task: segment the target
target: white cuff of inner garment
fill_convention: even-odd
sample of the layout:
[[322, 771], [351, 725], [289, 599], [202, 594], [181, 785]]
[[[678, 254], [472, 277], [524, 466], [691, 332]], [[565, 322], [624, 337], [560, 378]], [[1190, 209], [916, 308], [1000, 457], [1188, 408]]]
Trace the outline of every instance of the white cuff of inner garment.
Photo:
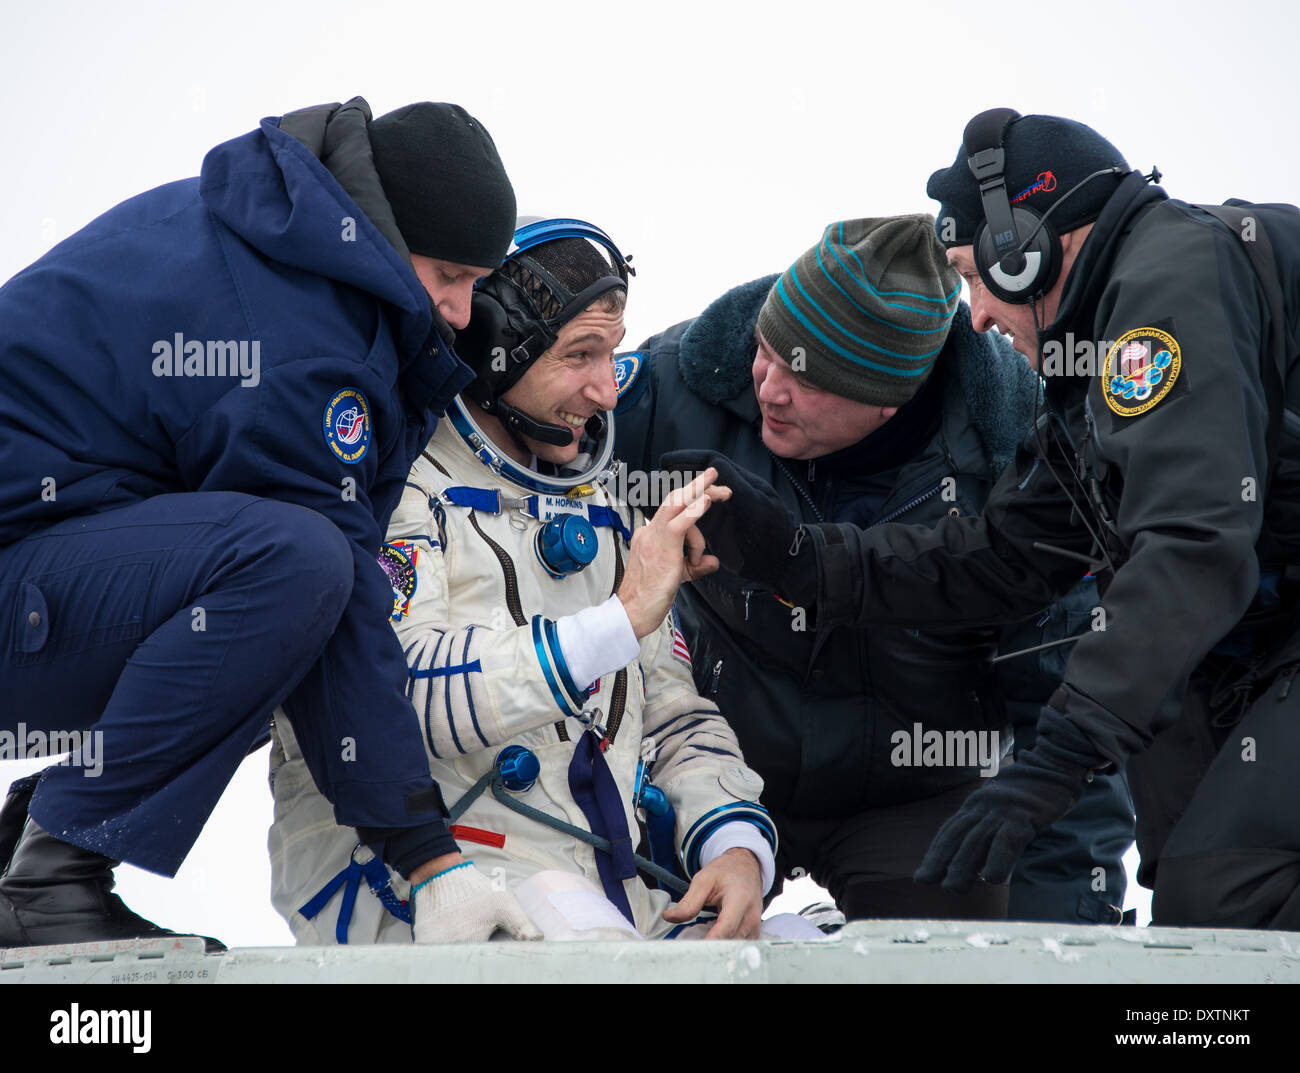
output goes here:
[[556, 625], [561, 652], [573, 682], [582, 689], [599, 678], [625, 668], [639, 656], [640, 645], [621, 600], [614, 594], [604, 603], [558, 619]]
[[774, 856], [770, 845], [755, 824], [744, 821], [737, 821], [726, 824], [708, 837], [701, 849], [700, 855], [701, 869], [728, 849], [741, 848], [751, 850], [759, 860], [762, 876], [762, 891], [764, 896], [771, 887], [775, 877]]

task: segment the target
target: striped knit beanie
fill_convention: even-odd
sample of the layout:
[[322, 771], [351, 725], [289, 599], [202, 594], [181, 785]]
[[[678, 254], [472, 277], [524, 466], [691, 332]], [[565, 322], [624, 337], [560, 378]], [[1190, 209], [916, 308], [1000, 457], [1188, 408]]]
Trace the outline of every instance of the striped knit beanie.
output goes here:
[[900, 406], [910, 400], [926, 379], [946, 339], [959, 302], [960, 276], [948, 265], [930, 215], [920, 215], [840, 221], [827, 227], [820, 243], [801, 256], [775, 283], [759, 314], [757, 329], [770, 347], [814, 386], [852, 400], [878, 406]]

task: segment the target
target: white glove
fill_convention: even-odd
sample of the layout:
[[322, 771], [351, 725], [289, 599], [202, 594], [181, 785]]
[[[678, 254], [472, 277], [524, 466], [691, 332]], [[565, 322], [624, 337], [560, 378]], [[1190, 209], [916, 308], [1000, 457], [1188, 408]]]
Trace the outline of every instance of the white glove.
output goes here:
[[531, 922], [514, 895], [505, 889], [495, 889], [491, 881], [467, 861], [446, 870], [417, 885], [411, 895], [413, 936], [416, 943], [445, 943], [486, 942], [498, 928], [505, 929], [515, 940], [541, 940], [543, 935]]

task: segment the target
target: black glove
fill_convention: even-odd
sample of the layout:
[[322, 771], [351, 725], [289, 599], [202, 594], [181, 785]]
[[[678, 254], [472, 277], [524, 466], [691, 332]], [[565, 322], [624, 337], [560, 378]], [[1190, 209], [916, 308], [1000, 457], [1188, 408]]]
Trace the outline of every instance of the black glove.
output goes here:
[[968, 798], [959, 810], [941, 827], [912, 879], [928, 885], [942, 881], [943, 890], [960, 893], [969, 891], [977, 877], [991, 884], [1006, 883], [1025, 848], [1040, 832], [1065, 815], [1076, 802], [1093, 771], [1106, 763], [1073, 724], [1052, 707], [1044, 707], [1038, 723], [1038, 737], [1035, 745]]
[[720, 453], [699, 449], [671, 451], [661, 457], [659, 465], [663, 471], [696, 473], [713, 466], [719, 474], [717, 483], [732, 489], [731, 500], [713, 503], [697, 524], [709, 547], [724, 568], [741, 577], [763, 583], [793, 603], [809, 607], [815, 602], [817, 591], [817, 567], [812, 540], [804, 540], [800, 525], [767, 481], [737, 465]]

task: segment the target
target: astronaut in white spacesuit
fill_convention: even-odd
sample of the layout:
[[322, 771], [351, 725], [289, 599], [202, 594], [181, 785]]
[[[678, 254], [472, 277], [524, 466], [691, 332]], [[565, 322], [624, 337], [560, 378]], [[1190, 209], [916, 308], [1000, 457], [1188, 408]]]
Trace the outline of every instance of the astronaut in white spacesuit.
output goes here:
[[[358, 843], [355, 829], [340, 827], [312, 782], [285, 719], [278, 722], [274, 752], [273, 901], [303, 944], [485, 940], [500, 928], [517, 938], [757, 937], [763, 897], [774, 878], [775, 829], [758, 801], [763, 781], [743, 763], [734, 734], [713, 705], [695, 693], [686, 646], [669, 612], [678, 584], [716, 569], [693, 522], [729, 490], [711, 487], [712, 469], [666, 499], [651, 522], [614, 498], [614, 350], [622, 339], [628, 263], [606, 234], [579, 220], [541, 220], [520, 227], [508, 260], [476, 290], [470, 328], [457, 336], [457, 351], [480, 375], [452, 407], [412, 470], [379, 557], [395, 588], [392, 618], [411, 670], [407, 691], [458, 842], [468, 858], [441, 859], [435, 874], [402, 880]], [[636, 856], [639, 811], [651, 829], [655, 862]], [[796, 917], [783, 924], [805, 938], [820, 934]]]

